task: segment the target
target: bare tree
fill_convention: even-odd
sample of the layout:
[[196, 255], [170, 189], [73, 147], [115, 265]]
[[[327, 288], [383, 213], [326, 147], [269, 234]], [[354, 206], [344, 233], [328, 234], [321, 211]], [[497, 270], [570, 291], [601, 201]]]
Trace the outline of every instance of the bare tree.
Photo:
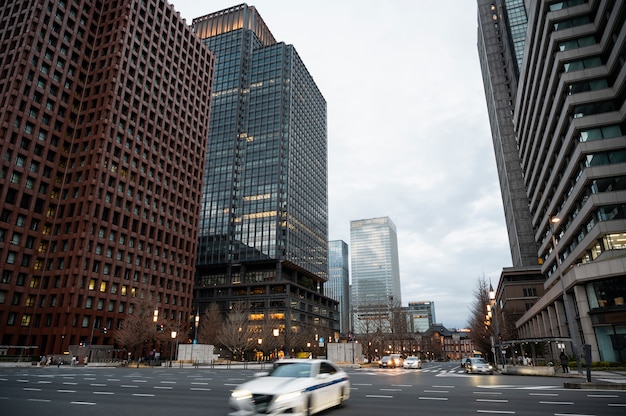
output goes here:
[[483, 352], [486, 353], [491, 350], [491, 345], [490, 332], [486, 317], [487, 311], [486, 305], [489, 303], [489, 291], [490, 283], [484, 275], [477, 282], [474, 291], [474, 299], [470, 309], [470, 318], [468, 325], [471, 330], [470, 337], [478, 349]]
[[243, 358], [243, 353], [254, 345], [255, 340], [249, 324], [249, 318], [247, 309], [243, 303], [235, 303], [228, 314], [222, 327], [218, 337], [219, 341], [233, 354], [234, 359]]
[[284, 330], [281, 331], [282, 324], [280, 320], [273, 318], [270, 313], [266, 313], [258, 335], [261, 340], [261, 344], [259, 344], [259, 349], [267, 356], [273, 353], [275, 354], [274, 359], [277, 359], [276, 355], [279, 350], [281, 350], [284, 344]]
[[219, 341], [219, 333], [223, 323], [223, 319], [218, 303], [211, 303], [207, 309], [203, 313], [200, 319], [199, 324], [197, 338], [199, 343], [204, 344], [217, 345]]
[[[150, 304], [145, 300], [141, 300], [134, 304], [133, 311], [128, 313], [126, 318], [119, 329], [115, 330], [114, 335], [116, 342], [132, 352], [135, 358], [138, 358], [142, 348], [146, 342], [153, 340], [156, 336], [156, 325], [152, 320], [152, 309]], [[136, 364], [139, 365], [139, 359]]]

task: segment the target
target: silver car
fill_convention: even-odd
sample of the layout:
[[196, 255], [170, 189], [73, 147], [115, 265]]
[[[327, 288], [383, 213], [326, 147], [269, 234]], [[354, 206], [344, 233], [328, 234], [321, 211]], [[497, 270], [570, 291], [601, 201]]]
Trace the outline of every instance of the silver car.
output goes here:
[[493, 368], [485, 359], [478, 357], [469, 357], [466, 361], [464, 368], [466, 373], [474, 373], [493, 374]]

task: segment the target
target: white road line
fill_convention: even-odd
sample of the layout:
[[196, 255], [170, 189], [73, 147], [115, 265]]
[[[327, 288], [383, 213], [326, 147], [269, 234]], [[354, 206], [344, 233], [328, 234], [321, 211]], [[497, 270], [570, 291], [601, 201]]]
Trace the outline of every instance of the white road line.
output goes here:
[[620, 397], [618, 395], [600, 394], [588, 394], [587, 397], [600, 398], [616, 398]]
[[402, 384], [398, 385], [392, 384], [392, 387], [412, 387], [412, 385]]
[[608, 406], [611, 407], [626, 407], [626, 404], [620, 403], [609, 403]]
[[174, 388], [170, 386], [155, 386], [152, 388], [157, 389], [167, 389], [171, 390]]
[[74, 382], [64, 382], [61, 384], [66, 385], [78, 385], [78, 383]]
[[156, 395], [152, 394], [133, 394], [133, 396], [144, 397], [153, 397]]
[[190, 384], [195, 385], [207, 385], [210, 383], [202, 382], [193, 382]]
[[93, 402], [89, 402], [75, 401], [74, 402], [70, 402], [71, 404], [80, 405], [95, 405], [97, 404]]
[[364, 397], [371, 398], [385, 398], [392, 399], [393, 397], [394, 396], [380, 395], [367, 395]]
[[132, 380], [132, 382], [145, 383], [148, 381], [146, 380]]
[[358, 383], [360, 384], [354, 383], [356, 384], [352, 384], [352, 386], [372, 386], [372, 384], [362, 383]]
[[51, 400], [45, 399], [28, 399], [28, 401], [37, 402], [51, 402]]
[[446, 401], [449, 399], [445, 397], [423, 397], [421, 396], [417, 398], [420, 400], [439, 400]]
[[190, 390], [195, 391], [211, 391], [211, 389], [209, 388], [190, 388]]
[[119, 379], [107, 379], [107, 381], [118, 382], [121, 380]]
[[70, 390], [58, 389], [57, 392], [60, 393], [76, 393], [76, 390]]
[[112, 392], [98, 391], [94, 391], [93, 394], [104, 395], [112, 395], [116, 393]]
[[425, 390], [422, 392], [427, 393], [449, 393], [449, 391], [447, 390]]
[[550, 396], [554, 397], [559, 395], [556, 393], [529, 393], [529, 396]]
[[473, 392], [473, 394], [488, 395], [502, 395], [502, 392], [489, 392], [479, 391], [477, 392]]
[[511, 411], [499, 410], [501, 411], [495, 410], [484, 410], [479, 409], [478, 408], [477, 413], [499, 414], [515, 414], [515, 411]]
[[25, 388], [22, 390], [27, 391], [41, 391], [41, 389], [39, 388]]
[[506, 403], [510, 402], [506, 399], [476, 399], [477, 402], [484, 402], [501, 403]]
[[166, 384], [176, 384], [176, 381], [162, 381], [159, 383]]
[[102, 387], [107, 386], [106, 384], [96, 383], [90, 383], [90, 386], [97, 387]]
[[45, 381], [41, 380], [43, 381], [38, 381], [37, 384], [50, 384], [53, 382], [49, 381]]
[[386, 388], [382, 388], [378, 390], [383, 391], [402, 391], [402, 389], [398, 389]]
[[555, 413], [554, 416], [597, 416], [594, 414], [580, 414], [562, 413]]
[[139, 386], [131, 385], [121, 385], [121, 387], [126, 388], [136, 388]]
[[543, 401], [538, 402], [541, 404], [546, 404], [563, 405], [572, 405], [575, 403], [571, 402], [561, 402]]
[[456, 386], [446, 385], [434, 385], [431, 387], [436, 388], [450, 388], [452, 389]]

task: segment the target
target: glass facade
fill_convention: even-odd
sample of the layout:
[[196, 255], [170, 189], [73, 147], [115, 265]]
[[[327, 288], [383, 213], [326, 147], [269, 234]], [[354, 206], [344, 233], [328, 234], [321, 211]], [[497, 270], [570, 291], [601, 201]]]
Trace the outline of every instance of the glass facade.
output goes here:
[[215, 77], [203, 188], [196, 283], [196, 303], [199, 310], [216, 301], [224, 313], [236, 302], [245, 302], [260, 314], [266, 311], [285, 318], [281, 328], [316, 328], [316, 335], [333, 339], [338, 336], [338, 303], [322, 294], [328, 275], [328, 252], [327, 145], [326, 102], [293, 46], [276, 41], [255, 8], [243, 4], [193, 20], [194, 31], [216, 55]]
[[389, 217], [384, 217], [351, 221], [351, 263], [353, 303], [355, 307], [357, 315], [355, 322], [356, 331], [359, 332], [363, 314], [372, 315], [384, 311], [388, 311], [391, 306], [401, 304], [401, 294], [399, 264], [396, 227]]
[[340, 324], [341, 332], [345, 334], [351, 331], [350, 322], [349, 276], [349, 253], [347, 243], [341, 240], [329, 241], [329, 279], [325, 286], [325, 294], [339, 302], [340, 312]]

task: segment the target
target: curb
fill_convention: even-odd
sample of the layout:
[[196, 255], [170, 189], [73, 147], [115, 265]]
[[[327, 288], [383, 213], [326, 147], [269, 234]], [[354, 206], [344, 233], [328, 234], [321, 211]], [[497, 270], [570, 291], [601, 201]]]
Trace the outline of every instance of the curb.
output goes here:
[[573, 389], [577, 389], [600, 390], [626, 390], [626, 384], [620, 383], [614, 383], [592, 382], [564, 382], [564, 388]]

